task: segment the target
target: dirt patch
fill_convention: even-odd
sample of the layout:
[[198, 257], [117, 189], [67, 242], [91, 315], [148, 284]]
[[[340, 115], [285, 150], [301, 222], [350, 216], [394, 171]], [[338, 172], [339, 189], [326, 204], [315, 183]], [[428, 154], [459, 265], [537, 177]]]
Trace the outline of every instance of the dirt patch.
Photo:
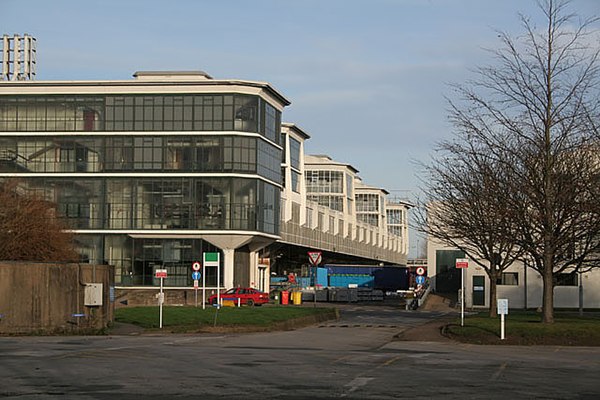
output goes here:
[[454, 341], [445, 334], [445, 327], [455, 318], [443, 318], [420, 325], [409, 328], [395, 336], [395, 340], [406, 341], [418, 341], [441, 342], [449, 342]]

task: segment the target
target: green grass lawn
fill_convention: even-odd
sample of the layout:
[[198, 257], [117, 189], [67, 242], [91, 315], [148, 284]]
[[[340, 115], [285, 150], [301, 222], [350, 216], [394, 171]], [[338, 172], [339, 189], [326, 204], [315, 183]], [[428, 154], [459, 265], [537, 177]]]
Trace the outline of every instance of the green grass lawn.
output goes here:
[[[223, 307], [218, 310], [214, 307], [208, 306], [204, 310], [200, 307], [186, 307], [164, 306], [163, 311], [163, 327], [173, 332], [190, 332], [217, 327], [222, 328], [237, 328], [237, 330], [267, 330], [271, 328], [285, 328], [285, 324], [294, 325], [294, 321], [319, 321], [336, 318], [336, 310], [331, 308], [296, 307], [292, 306], [237, 307]], [[120, 308], [115, 311], [115, 321], [133, 324], [148, 329], [154, 329], [159, 327], [159, 309], [156, 305], [148, 307], [136, 307]]]
[[555, 324], [542, 324], [541, 319], [541, 314], [535, 312], [511, 311], [505, 318], [505, 340], [500, 340], [500, 317], [490, 318], [487, 313], [480, 313], [476, 315], [466, 316], [463, 327], [460, 327], [460, 318], [448, 325], [445, 332], [453, 338], [463, 342], [482, 344], [509, 344], [532, 345], [567, 345], [600, 346], [600, 315], [580, 317], [573, 313], [555, 312]]

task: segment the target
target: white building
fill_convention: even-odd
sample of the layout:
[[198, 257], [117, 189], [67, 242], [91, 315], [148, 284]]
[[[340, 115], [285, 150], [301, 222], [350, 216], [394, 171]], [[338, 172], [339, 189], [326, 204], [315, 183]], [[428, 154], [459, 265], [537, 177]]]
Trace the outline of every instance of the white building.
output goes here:
[[[508, 298], [510, 308], [537, 308], [542, 306], [543, 284], [541, 275], [531, 268], [524, 268], [523, 263], [519, 262], [505, 270], [497, 283], [497, 298]], [[600, 268], [584, 273], [565, 273], [560, 276], [554, 290], [554, 308], [578, 308], [580, 304], [580, 290], [582, 294], [583, 308], [600, 308]], [[455, 259], [464, 257], [464, 253], [459, 250], [445, 246], [434, 238], [428, 238], [427, 255], [428, 268], [426, 272], [435, 291], [445, 293], [458, 293], [461, 279], [461, 269], [455, 269]], [[471, 260], [468, 268], [464, 270], [465, 292], [465, 306], [471, 308], [489, 308], [489, 299], [490, 281], [484, 269]]]

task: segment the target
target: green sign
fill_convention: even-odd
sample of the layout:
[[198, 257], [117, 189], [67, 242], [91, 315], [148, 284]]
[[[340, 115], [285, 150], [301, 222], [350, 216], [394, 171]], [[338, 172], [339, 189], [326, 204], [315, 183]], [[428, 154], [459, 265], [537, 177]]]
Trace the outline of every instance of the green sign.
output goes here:
[[218, 252], [204, 252], [203, 255], [204, 266], [219, 266], [220, 259], [219, 254]]

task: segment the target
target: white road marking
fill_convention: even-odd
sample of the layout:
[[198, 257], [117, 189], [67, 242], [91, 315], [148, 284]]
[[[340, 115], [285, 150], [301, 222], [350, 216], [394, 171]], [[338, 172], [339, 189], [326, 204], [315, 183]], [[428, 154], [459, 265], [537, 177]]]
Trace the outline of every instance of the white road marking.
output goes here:
[[350, 388], [347, 392], [347, 393], [342, 394], [341, 397], [344, 397], [360, 388], [360, 387], [364, 386], [369, 382], [375, 378], [369, 377], [357, 377], [350, 382], [343, 386], [347, 387], [351, 387]]

